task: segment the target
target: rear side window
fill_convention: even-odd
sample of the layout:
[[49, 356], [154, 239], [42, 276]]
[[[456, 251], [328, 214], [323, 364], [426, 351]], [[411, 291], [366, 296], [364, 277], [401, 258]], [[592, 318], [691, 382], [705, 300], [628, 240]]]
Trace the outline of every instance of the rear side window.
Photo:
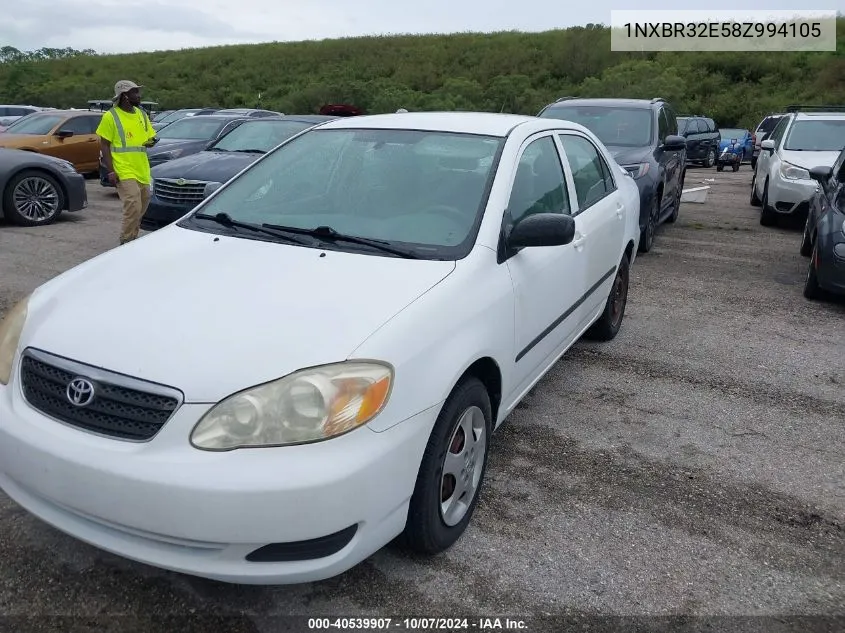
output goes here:
[[768, 134], [773, 131], [782, 118], [783, 117], [766, 117], [759, 126], [757, 131]]

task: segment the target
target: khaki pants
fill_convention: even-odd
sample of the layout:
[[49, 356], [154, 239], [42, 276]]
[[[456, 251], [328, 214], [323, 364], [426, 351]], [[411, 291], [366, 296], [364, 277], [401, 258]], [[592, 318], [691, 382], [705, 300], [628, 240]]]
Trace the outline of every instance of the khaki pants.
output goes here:
[[135, 180], [120, 180], [115, 186], [123, 205], [123, 216], [120, 237], [120, 245], [138, 238], [141, 220], [148, 206], [150, 199], [150, 189], [148, 185], [144, 185]]

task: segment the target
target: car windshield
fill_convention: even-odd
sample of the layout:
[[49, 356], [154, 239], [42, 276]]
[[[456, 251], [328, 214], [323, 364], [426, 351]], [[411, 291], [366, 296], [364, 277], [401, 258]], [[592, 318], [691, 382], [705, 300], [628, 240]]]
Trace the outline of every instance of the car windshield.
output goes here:
[[159, 131], [158, 136], [162, 139], [175, 139], [208, 140], [215, 138], [223, 126], [227, 124], [230, 120], [219, 119], [215, 119], [208, 117], [185, 117], [174, 122]]
[[32, 114], [17, 120], [12, 125], [7, 128], [6, 133], [13, 134], [20, 134], [43, 135], [48, 134], [55, 126], [66, 118], [64, 115], [46, 115]]
[[791, 127], [784, 143], [784, 150], [803, 151], [841, 151], [845, 145], [845, 118], [829, 120], [805, 120], [795, 122]]
[[742, 129], [721, 128], [720, 131], [721, 139], [726, 140], [736, 139], [738, 140], [744, 138], [746, 135], [746, 131]]
[[220, 139], [211, 149], [222, 151], [242, 151], [257, 150], [266, 152], [298, 133], [314, 125], [306, 122], [277, 120], [270, 121], [266, 120], [257, 120], [243, 123]]
[[600, 106], [562, 105], [549, 108], [541, 114], [543, 118], [555, 118], [567, 120], [583, 125], [597, 136], [606, 146], [643, 147], [652, 144], [653, 134], [653, 120], [651, 110], [644, 108], [628, 108], [613, 106]]
[[[327, 130], [318, 128], [307, 132], [269, 154], [218, 192], [197, 212], [212, 215], [226, 213], [236, 221], [309, 229], [325, 226], [347, 235], [378, 240], [414, 253], [418, 258], [449, 259], [463, 257], [470, 248], [479, 223], [496, 157], [504, 141], [499, 137], [443, 132], [388, 129], [341, 129]], [[328, 240], [324, 247], [378, 254], [384, 253], [343, 240]]]
[[776, 126], [779, 122], [782, 117], [767, 117], [763, 121], [758, 128], [758, 132], [767, 134], [773, 131]]

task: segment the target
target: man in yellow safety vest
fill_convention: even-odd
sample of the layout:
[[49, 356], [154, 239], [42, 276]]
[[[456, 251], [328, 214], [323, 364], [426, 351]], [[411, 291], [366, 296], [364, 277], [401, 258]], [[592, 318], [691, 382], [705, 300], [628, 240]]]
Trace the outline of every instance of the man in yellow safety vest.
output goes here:
[[96, 132], [100, 139], [101, 152], [108, 175], [109, 182], [115, 186], [123, 206], [123, 218], [120, 236], [120, 245], [138, 238], [141, 220], [149, 204], [151, 175], [146, 149], [153, 146], [158, 140], [146, 111], [140, 107], [141, 99], [140, 91], [142, 87], [129, 80], [120, 80], [115, 85], [114, 106], [104, 114]]

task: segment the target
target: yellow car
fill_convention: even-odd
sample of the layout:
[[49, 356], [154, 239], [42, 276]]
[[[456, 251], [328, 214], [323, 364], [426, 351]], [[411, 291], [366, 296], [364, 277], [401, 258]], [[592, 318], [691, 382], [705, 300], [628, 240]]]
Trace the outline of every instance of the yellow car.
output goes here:
[[99, 166], [99, 138], [94, 134], [104, 113], [81, 110], [51, 110], [31, 114], [17, 120], [0, 135], [0, 147], [31, 151], [56, 157], [71, 162], [79, 173], [97, 173]]

